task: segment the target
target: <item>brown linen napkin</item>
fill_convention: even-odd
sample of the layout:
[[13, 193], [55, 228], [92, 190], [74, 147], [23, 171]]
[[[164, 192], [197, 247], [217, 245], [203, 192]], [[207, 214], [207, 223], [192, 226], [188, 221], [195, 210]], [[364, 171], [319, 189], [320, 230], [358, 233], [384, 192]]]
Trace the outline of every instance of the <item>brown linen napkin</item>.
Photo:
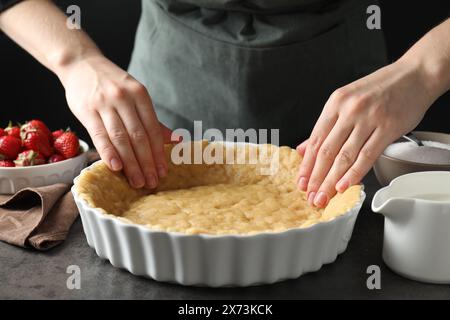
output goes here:
[[[31, 247], [40, 250], [47, 250], [59, 244], [64, 241], [72, 224], [78, 216], [78, 212], [70, 190], [71, 185], [63, 184], [53, 184], [55, 185], [35, 188], [26, 188], [21, 190], [14, 195], [0, 195], [0, 240], [22, 247]], [[89, 152], [88, 157], [88, 162], [93, 162], [99, 158], [97, 152]]]

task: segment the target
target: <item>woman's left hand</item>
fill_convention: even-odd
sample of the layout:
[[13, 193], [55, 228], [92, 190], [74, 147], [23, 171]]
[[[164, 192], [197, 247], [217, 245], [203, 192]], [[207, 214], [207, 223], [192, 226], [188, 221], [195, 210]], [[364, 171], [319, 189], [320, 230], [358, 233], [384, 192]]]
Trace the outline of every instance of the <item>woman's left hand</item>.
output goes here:
[[308, 140], [299, 145], [297, 149], [303, 158], [299, 171], [298, 185], [300, 189], [307, 192], [308, 203], [323, 208], [337, 191], [342, 192], [352, 185], [359, 183], [388, 144], [416, 127], [433, 101], [433, 99], [427, 90], [426, 80], [419, 67], [410, 62], [400, 60], [392, 64], [382, 68], [373, 73], [350, 84], [336, 90], [329, 98]]

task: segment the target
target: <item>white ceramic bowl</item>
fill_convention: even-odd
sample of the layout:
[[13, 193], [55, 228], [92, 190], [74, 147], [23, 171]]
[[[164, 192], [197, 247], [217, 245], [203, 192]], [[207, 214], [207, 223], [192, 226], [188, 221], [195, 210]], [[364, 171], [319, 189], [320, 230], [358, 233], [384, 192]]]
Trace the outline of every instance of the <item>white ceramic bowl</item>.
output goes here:
[[74, 178], [79, 175], [80, 171], [86, 166], [87, 161], [87, 157], [86, 153], [89, 148], [88, 144], [80, 139], [80, 145], [82, 152], [78, 156], [62, 161], [54, 163], [35, 166], [24, 167], [0, 168], [0, 194], [13, 194], [22, 189], [28, 187], [37, 187], [50, 185], [58, 183], [62, 183], [71, 184]]
[[[350, 239], [357, 216], [365, 197], [365, 193], [361, 191], [360, 201], [346, 213], [328, 222], [323, 222], [304, 228], [296, 228], [282, 232], [262, 233], [254, 235], [226, 235], [184, 234], [173, 232], [155, 231], [141, 225], [127, 223], [112, 216], [102, 213], [99, 209], [89, 206], [87, 202], [78, 195], [75, 186], [78, 182], [76, 177], [72, 191], [80, 213], [88, 244], [95, 250], [99, 257], [109, 260], [113, 266], [125, 269], [136, 275], [148, 277], [159, 281], [174, 282], [179, 284], [217, 287], [222, 286], [245, 286], [272, 283], [286, 279], [296, 278], [305, 273], [319, 270], [323, 264], [331, 263], [345, 250]], [[90, 170], [90, 166], [84, 170]]]

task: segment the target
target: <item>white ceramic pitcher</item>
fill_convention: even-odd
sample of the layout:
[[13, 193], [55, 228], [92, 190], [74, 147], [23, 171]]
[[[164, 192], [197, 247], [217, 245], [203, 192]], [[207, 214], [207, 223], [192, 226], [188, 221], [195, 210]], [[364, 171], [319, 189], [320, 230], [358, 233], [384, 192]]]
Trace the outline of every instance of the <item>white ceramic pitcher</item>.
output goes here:
[[379, 190], [375, 195], [372, 202], [372, 210], [385, 215], [383, 254], [384, 261], [391, 269], [404, 276], [421, 281], [435, 283], [450, 283], [450, 171], [431, 171], [427, 172], [419, 172], [403, 175], [393, 180], [390, 185]]

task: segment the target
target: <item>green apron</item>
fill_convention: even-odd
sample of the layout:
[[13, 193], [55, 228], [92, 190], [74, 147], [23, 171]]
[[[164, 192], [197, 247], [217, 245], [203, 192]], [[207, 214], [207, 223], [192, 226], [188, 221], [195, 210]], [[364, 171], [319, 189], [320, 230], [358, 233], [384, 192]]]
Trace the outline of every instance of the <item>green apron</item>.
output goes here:
[[203, 129], [217, 128], [223, 131], [227, 128], [276, 128], [280, 129], [280, 143], [294, 146], [308, 136], [328, 97], [336, 89], [387, 64], [383, 35], [381, 30], [369, 30], [366, 26], [367, 15], [366, 9], [374, 0], [245, 0], [143, 0], [141, 18], [138, 28], [129, 72], [146, 86], [152, 98], [160, 121], [172, 128], [185, 128], [192, 130], [193, 120], [203, 120]]

